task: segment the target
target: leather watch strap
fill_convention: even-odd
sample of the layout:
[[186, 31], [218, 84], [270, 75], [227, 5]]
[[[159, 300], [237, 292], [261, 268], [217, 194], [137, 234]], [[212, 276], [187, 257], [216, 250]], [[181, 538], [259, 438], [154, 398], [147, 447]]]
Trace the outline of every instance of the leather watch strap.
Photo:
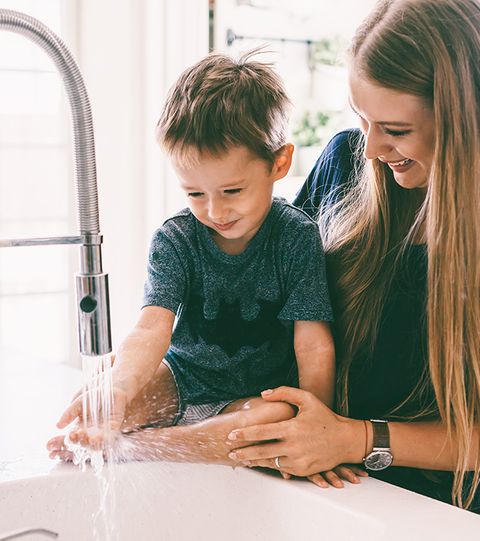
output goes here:
[[371, 421], [373, 429], [373, 449], [381, 448], [384, 449], [390, 449], [390, 440], [388, 422], [381, 420], [376, 420], [372, 419]]

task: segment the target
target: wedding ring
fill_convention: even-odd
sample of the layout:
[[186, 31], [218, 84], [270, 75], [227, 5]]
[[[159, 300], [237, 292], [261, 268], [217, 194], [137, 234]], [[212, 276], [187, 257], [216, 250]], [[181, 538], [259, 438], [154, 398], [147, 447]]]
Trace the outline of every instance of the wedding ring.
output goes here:
[[274, 460], [274, 461], [276, 468], [280, 470], [281, 469], [280, 462], [280, 458], [278, 455]]

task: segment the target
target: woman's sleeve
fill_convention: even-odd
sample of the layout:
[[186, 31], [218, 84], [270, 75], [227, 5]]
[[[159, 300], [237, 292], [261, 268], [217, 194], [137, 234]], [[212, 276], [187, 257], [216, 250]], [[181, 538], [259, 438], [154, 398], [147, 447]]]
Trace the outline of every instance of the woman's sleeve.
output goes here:
[[361, 138], [361, 132], [357, 129], [349, 129], [336, 134], [326, 146], [304, 184], [296, 196], [293, 204], [304, 211], [315, 220], [322, 205], [329, 204], [338, 198], [346, 188], [355, 168], [356, 162], [355, 154]]

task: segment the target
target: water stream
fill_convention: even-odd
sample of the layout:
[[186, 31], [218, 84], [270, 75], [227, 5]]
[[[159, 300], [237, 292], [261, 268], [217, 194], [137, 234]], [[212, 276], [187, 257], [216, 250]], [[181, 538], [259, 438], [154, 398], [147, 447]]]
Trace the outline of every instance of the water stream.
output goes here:
[[73, 453], [73, 463], [85, 471], [88, 463], [92, 467], [98, 480], [99, 496], [99, 504], [98, 509], [93, 518], [93, 540], [98, 541], [114, 541], [119, 537], [115, 529], [115, 485], [116, 473], [114, 452], [115, 444], [115, 435], [111, 430], [109, 422], [113, 409], [112, 369], [111, 354], [95, 357], [82, 356], [82, 369], [84, 381], [82, 391], [82, 418], [79, 425], [90, 434], [94, 435], [97, 441], [103, 441], [103, 445], [93, 448], [72, 442], [67, 434], [65, 441], [67, 448]]

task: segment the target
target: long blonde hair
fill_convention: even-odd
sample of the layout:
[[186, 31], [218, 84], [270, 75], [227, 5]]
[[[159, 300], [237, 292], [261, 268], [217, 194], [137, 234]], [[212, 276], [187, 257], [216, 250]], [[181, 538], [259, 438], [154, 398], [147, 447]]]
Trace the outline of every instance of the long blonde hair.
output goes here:
[[[343, 339], [338, 359], [340, 367], [338, 389], [339, 404], [344, 413], [348, 412], [348, 374], [352, 359], [362, 349], [372, 349], [375, 342], [382, 307], [401, 254], [418, 234], [421, 226], [425, 227], [428, 266], [426, 314], [427, 327], [428, 373], [424, 376], [431, 379], [436, 397], [436, 415], [447, 425], [447, 440], [456, 452], [456, 465], [452, 496], [454, 503], [465, 508], [472, 503], [480, 474], [480, 451], [475, 460], [472, 486], [465, 499], [463, 492], [469, 457], [479, 443], [473, 436], [480, 420], [480, 221], [477, 216], [480, 211], [480, 7], [478, 0], [382, 0], [356, 33], [350, 50], [352, 66], [367, 78], [381, 86], [425, 98], [432, 105], [435, 125], [434, 155], [426, 195], [420, 196], [419, 191], [401, 189], [393, 179], [391, 171], [378, 160], [368, 160], [346, 197], [322, 216], [322, 229], [338, 299], [338, 325]], [[422, 392], [420, 383], [414, 393]]]

